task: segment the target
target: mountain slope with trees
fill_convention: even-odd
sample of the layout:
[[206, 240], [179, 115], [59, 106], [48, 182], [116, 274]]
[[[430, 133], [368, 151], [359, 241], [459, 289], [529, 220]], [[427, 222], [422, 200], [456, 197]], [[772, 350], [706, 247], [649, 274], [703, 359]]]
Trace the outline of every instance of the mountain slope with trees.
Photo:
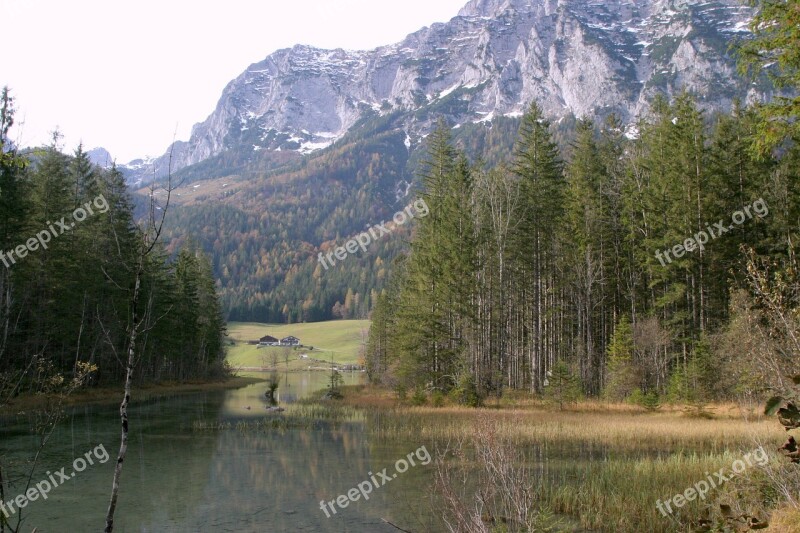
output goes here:
[[180, 142], [158, 160], [123, 171], [140, 186], [165, 173], [170, 163], [184, 186], [169, 225], [169, 250], [190, 238], [212, 259], [228, 318], [238, 320], [289, 322], [366, 317], [385, 282], [387, 269], [408, 236], [397, 233], [325, 274], [317, 272], [316, 254], [342, 243], [365, 227], [385, 220], [413, 199], [407, 196], [424, 153], [424, 141], [442, 117], [453, 129], [454, 141], [474, 163], [479, 157], [492, 166], [509, 159], [521, 116], [528, 103], [536, 100], [554, 127], [554, 139], [565, 154], [576, 132], [577, 116], [594, 116], [600, 125], [613, 113], [628, 136], [634, 134], [636, 116], [648, 109], [656, 94], [675, 97], [684, 89], [692, 90], [698, 107], [708, 112], [729, 111], [735, 98], [757, 98], [773, 90], [762, 76], [750, 82], [735, 76], [736, 63], [728, 45], [749, 35], [747, 24], [755, 10], [735, 0], [675, 2], [577, 2], [481, 0], [469, 2], [453, 20], [418, 31], [401, 43], [363, 52], [319, 50], [305, 45], [279, 51], [247, 69], [226, 87], [215, 111], [194, 129], [188, 142]]

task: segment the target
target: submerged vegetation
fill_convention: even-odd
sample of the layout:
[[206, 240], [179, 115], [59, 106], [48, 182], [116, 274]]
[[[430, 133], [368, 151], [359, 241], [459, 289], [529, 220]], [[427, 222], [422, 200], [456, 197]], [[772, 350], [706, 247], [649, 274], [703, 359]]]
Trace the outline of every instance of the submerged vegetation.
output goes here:
[[256, 431], [302, 429], [334, 429], [343, 424], [363, 421], [364, 417], [362, 412], [354, 408], [345, 406], [313, 403], [299, 403], [285, 407], [285, 411], [271, 413], [262, 418], [243, 420], [224, 420], [220, 421], [196, 420], [192, 422], [190, 430], [202, 432], [233, 430], [244, 431]]

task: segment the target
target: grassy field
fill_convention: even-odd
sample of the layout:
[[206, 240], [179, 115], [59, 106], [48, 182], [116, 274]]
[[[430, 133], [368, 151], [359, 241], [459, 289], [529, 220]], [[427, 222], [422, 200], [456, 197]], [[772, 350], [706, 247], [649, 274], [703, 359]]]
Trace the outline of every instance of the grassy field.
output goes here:
[[297, 359], [300, 353], [306, 353], [312, 358], [342, 364], [351, 364], [358, 363], [359, 352], [362, 342], [366, 340], [366, 336], [370, 323], [367, 319], [284, 325], [232, 322], [228, 324], [229, 339], [236, 343], [228, 350], [228, 360], [233, 367], [260, 367], [267, 366], [271, 358], [270, 351], [275, 350], [279, 351], [280, 368], [284, 368], [282, 348], [260, 348], [246, 344], [250, 340], [255, 340], [267, 335], [280, 338], [291, 335], [298, 337], [304, 346], [313, 346], [314, 350], [302, 349], [292, 352], [289, 369], [301, 369], [309, 367], [310, 361]]

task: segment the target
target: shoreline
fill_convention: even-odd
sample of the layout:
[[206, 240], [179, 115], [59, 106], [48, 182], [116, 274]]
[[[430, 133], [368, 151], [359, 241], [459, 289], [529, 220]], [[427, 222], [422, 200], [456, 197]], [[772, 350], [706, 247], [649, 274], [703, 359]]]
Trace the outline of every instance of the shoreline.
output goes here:
[[[330, 373], [332, 369], [331, 367], [310, 366], [306, 368], [293, 368], [269, 367], [237, 367], [236, 371], [240, 372], [255, 373], [264, 373], [266, 374], [275, 372], [280, 373], [291, 373], [314, 372], [325, 372]], [[345, 370], [340, 368], [336, 370], [341, 373], [356, 374], [365, 373], [365, 370]]]
[[[183, 383], [169, 382], [136, 386], [132, 389], [131, 398], [132, 404], [153, 399], [157, 397], [198, 393], [203, 392], [234, 389], [266, 381], [257, 377], [234, 376], [225, 380], [209, 381], [192, 381]], [[76, 406], [112, 404], [120, 404], [123, 394], [123, 385], [113, 387], [105, 387], [93, 389], [82, 389], [64, 399], [62, 407]], [[11, 416], [21, 414], [28, 410], [36, 410], [45, 407], [54, 397], [50, 395], [38, 395], [26, 393], [13, 399], [10, 403], [0, 406], [0, 416]]]

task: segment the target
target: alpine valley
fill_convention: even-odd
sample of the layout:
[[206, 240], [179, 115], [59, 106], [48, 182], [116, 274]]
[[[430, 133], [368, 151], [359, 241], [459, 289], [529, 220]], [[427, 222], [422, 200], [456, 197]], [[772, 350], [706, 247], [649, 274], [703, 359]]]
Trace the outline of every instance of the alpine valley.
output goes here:
[[751, 101], [769, 93], [768, 85], [738, 78], [731, 43], [746, 37], [753, 11], [738, 0], [687, 1], [683, 0], [472, 0], [450, 21], [419, 30], [401, 42], [366, 51], [324, 50], [302, 45], [277, 51], [250, 67], [226, 87], [213, 114], [193, 128], [190, 140], [177, 142], [159, 159], [133, 161], [122, 168], [128, 181], [144, 191], [149, 176], [165, 177], [171, 164], [172, 182], [181, 184], [172, 197], [168, 245], [171, 251], [191, 240], [210, 255], [229, 321], [290, 322], [366, 317], [387, 279], [393, 259], [404, 249], [411, 228], [403, 228], [326, 271], [317, 261], [319, 251], [328, 252], [367, 228], [386, 220], [414, 200], [418, 162], [424, 155], [424, 140], [441, 119], [450, 126], [456, 144], [471, 156], [479, 153], [489, 165], [508, 159], [523, 111], [536, 100], [552, 123], [557, 141], [568, 147], [577, 118], [590, 117], [599, 125], [612, 114], [620, 119], [629, 138], [637, 135], [636, 122], [658, 93], [671, 97], [688, 90], [708, 113], [729, 111], [736, 100]]

